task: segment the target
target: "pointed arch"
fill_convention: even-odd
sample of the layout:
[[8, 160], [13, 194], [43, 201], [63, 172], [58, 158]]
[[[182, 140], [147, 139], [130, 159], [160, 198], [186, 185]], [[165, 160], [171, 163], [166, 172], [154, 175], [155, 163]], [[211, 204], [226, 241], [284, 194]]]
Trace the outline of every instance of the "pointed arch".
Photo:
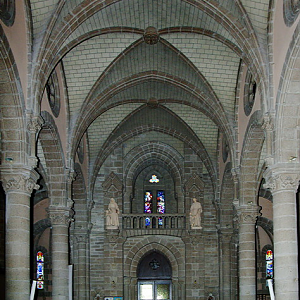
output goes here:
[[275, 163], [288, 163], [291, 156], [296, 157], [296, 160], [299, 164], [300, 150], [300, 145], [299, 141], [300, 137], [299, 124], [299, 119], [300, 97], [299, 90], [300, 56], [300, 24], [298, 24], [296, 28], [289, 48], [287, 52], [280, 80], [276, 102], [276, 115], [275, 138], [274, 157]]
[[24, 111], [25, 111], [25, 104], [19, 76], [14, 57], [2, 27], [0, 25], [0, 79], [1, 77], [0, 86], [0, 94], [1, 98], [0, 109], [1, 152], [2, 154], [1, 161], [3, 166], [12, 162], [15, 164], [26, 164], [26, 157], [25, 153], [26, 149], [26, 123]]
[[50, 200], [51, 205], [60, 205], [65, 206], [66, 196], [66, 178], [65, 169], [66, 171], [65, 163], [62, 146], [58, 130], [52, 116], [48, 112], [44, 111], [40, 114], [44, 120], [44, 124], [40, 132], [38, 137], [42, 147], [43, 154], [45, 158], [45, 171], [47, 174], [48, 182], [47, 182]]
[[261, 111], [256, 111], [251, 117], [249, 121], [248, 127], [246, 131], [244, 142], [241, 154], [240, 182], [240, 205], [246, 204], [250, 202], [255, 203], [257, 202], [257, 196], [259, 187], [258, 178], [258, 171], [261, 152], [264, 140], [264, 133], [261, 124], [262, 117], [261, 115]]

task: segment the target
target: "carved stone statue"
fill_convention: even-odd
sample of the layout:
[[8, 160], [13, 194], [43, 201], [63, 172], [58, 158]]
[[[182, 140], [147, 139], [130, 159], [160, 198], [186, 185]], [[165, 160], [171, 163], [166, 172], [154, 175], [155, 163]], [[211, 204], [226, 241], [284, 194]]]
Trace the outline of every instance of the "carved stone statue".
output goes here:
[[201, 219], [202, 207], [199, 201], [198, 203], [196, 198], [193, 198], [193, 202], [190, 209], [190, 220], [191, 228], [194, 229], [202, 229], [201, 224]]
[[118, 229], [119, 225], [119, 209], [117, 204], [114, 198], [111, 198], [108, 206], [108, 210], [106, 210], [106, 225], [107, 229]]

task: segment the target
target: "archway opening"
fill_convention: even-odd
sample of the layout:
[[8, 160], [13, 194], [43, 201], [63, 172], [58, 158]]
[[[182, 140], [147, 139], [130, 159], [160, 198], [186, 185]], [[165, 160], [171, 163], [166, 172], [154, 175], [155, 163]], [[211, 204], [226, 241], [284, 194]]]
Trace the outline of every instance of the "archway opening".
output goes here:
[[142, 258], [139, 264], [137, 269], [138, 287], [138, 299], [141, 300], [172, 300], [172, 270], [171, 265], [169, 261], [165, 256], [155, 250], [150, 253]]

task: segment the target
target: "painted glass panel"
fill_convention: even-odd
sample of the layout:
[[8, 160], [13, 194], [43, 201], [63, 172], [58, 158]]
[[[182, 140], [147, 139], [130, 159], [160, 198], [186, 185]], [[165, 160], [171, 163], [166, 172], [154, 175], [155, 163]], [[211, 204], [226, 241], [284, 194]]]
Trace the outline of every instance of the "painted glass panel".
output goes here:
[[145, 223], [146, 226], [150, 226], [151, 225], [151, 221], [149, 217], [146, 217], [145, 222]]
[[163, 221], [162, 217], [159, 217], [158, 220], [158, 224], [159, 226], [163, 226]]
[[148, 181], [151, 183], [158, 183], [159, 182], [159, 178], [158, 180], [157, 175], [152, 175], [151, 179]]
[[144, 201], [144, 212], [147, 213], [152, 213], [152, 197], [153, 199], [152, 193], [151, 191], [147, 191], [145, 192]]
[[157, 191], [157, 212], [163, 214], [165, 213], [165, 196], [164, 191]]
[[266, 254], [266, 278], [268, 279], [272, 279], [273, 277], [273, 254], [272, 250], [268, 250]]
[[43, 289], [44, 287], [44, 256], [42, 252], [40, 250], [37, 254], [37, 272], [36, 270], [37, 276], [37, 289]]

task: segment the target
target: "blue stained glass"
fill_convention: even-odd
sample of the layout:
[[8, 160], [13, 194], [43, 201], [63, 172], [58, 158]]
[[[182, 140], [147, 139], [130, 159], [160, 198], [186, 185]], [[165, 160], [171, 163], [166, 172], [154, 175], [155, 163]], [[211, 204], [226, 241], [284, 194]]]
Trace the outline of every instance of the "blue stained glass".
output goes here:
[[43, 274], [43, 263], [38, 263], [37, 267], [37, 271], [39, 274]]
[[163, 220], [160, 216], [158, 219], [158, 224], [159, 226], [163, 226]]
[[44, 257], [42, 252], [40, 250], [37, 254], [37, 259], [36, 257], [37, 265], [36, 273], [37, 281], [37, 289], [43, 289], [44, 287]]
[[151, 222], [149, 217], [146, 217], [145, 222], [145, 224], [146, 226], [150, 226]]
[[271, 261], [267, 261], [266, 268], [266, 273], [267, 279], [269, 279], [273, 278], [273, 262]]
[[153, 197], [151, 192], [150, 191], [146, 191], [145, 193], [144, 202], [144, 212], [147, 213], [152, 213], [152, 199]]
[[268, 279], [272, 279], [273, 277], [273, 254], [272, 250], [268, 250], [266, 254], [266, 278]]
[[163, 214], [165, 213], [165, 196], [164, 191], [158, 191], [157, 194], [157, 212]]

